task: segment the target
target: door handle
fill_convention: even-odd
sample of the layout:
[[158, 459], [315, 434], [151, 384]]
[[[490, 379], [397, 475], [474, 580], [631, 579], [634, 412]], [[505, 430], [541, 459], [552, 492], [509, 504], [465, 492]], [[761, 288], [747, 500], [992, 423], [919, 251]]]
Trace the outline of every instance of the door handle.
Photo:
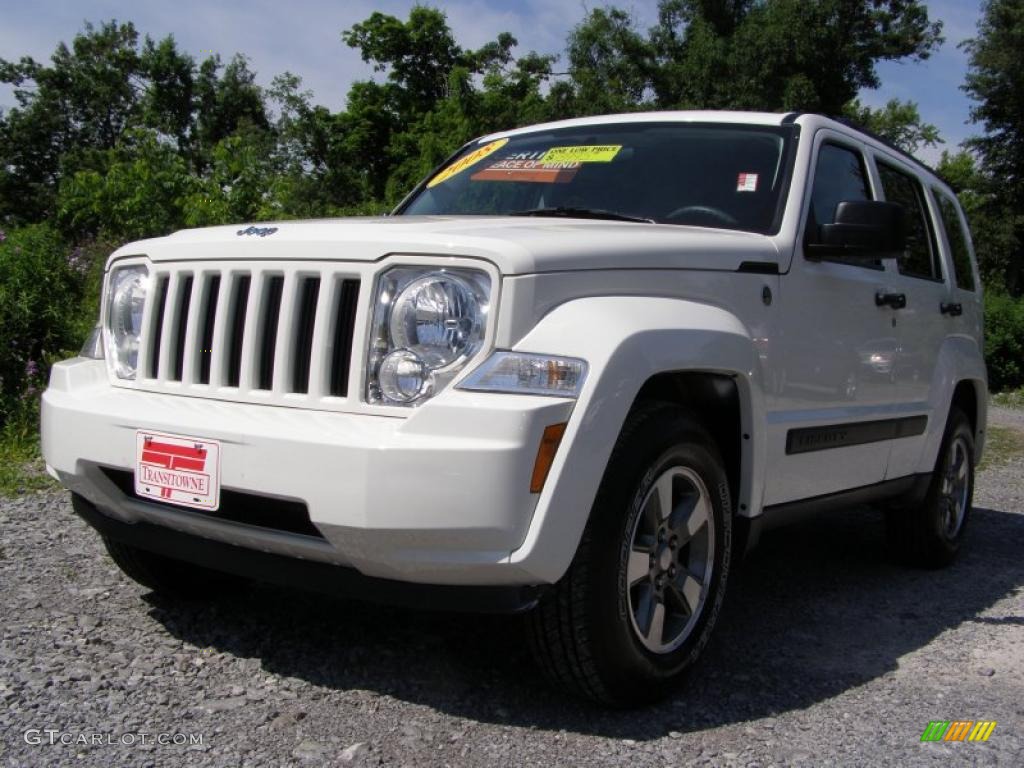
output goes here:
[[876, 307], [889, 306], [895, 309], [902, 309], [906, 307], [906, 297], [904, 293], [887, 293], [879, 291], [875, 296]]
[[942, 302], [940, 305], [940, 312], [943, 314], [947, 314], [951, 316], [960, 316], [963, 312], [962, 306], [960, 303], [950, 302]]

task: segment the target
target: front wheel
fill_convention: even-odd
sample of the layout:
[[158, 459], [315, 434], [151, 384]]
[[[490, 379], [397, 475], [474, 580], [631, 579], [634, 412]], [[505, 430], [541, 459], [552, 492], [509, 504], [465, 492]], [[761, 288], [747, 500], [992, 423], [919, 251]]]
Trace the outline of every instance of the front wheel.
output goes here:
[[694, 662], [706, 645], [723, 601], [730, 566], [732, 517], [727, 476], [716, 444], [695, 419], [672, 405], [658, 404], [643, 407], [630, 416], [615, 447], [574, 561], [565, 576], [547, 592], [530, 618], [531, 645], [543, 669], [557, 686], [601, 703], [622, 706], [640, 705], [664, 696]]

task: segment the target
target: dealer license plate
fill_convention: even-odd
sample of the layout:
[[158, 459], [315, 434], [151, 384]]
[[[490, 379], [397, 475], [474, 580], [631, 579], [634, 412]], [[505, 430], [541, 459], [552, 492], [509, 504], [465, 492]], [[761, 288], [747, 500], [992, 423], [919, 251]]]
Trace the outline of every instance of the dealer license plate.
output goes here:
[[220, 442], [210, 440], [145, 431], [137, 431], [135, 491], [138, 496], [181, 506], [213, 511], [219, 507], [220, 477]]

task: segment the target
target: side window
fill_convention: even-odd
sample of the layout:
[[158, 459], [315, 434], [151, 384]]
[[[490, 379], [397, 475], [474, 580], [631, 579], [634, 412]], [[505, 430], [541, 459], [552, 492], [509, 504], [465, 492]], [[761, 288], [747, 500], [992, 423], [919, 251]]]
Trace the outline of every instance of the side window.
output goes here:
[[871, 195], [864, 163], [861, 154], [855, 150], [833, 144], [824, 144], [820, 149], [812, 188], [811, 207], [807, 234], [810, 241], [817, 240], [817, 227], [823, 224], [833, 223], [837, 207], [840, 202], [848, 200], [871, 200]]
[[909, 276], [938, 280], [942, 279], [942, 273], [939, 265], [923, 189], [919, 182], [912, 176], [887, 164], [879, 162], [878, 169], [886, 200], [903, 206], [906, 218], [906, 249], [897, 262], [900, 273]]
[[933, 192], [939, 208], [941, 220], [951, 252], [956, 283], [959, 288], [969, 291], [975, 291], [975, 286], [968, 240], [958, 213], [956, 203], [940, 190], [933, 188]]

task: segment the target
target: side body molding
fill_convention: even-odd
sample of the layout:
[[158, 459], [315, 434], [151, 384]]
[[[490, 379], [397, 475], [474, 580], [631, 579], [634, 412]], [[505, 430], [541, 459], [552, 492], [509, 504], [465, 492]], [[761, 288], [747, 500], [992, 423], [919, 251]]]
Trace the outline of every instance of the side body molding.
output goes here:
[[582, 534], [613, 447], [630, 408], [643, 383], [656, 374], [677, 371], [718, 373], [734, 377], [739, 393], [742, 431], [751, 437], [743, 441], [740, 491], [734, 505], [741, 515], [753, 516], [760, 512], [765, 450], [764, 435], [750, 426], [765, 421], [759, 358], [746, 328], [736, 316], [718, 307], [680, 299], [627, 296], [606, 296], [573, 300], [554, 309], [514, 347], [519, 351], [573, 356], [585, 359], [590, 367], [587, 378], [523, 543], [510, 554], [510, 561], [542, 582], [556, 582], [568, 568]]

